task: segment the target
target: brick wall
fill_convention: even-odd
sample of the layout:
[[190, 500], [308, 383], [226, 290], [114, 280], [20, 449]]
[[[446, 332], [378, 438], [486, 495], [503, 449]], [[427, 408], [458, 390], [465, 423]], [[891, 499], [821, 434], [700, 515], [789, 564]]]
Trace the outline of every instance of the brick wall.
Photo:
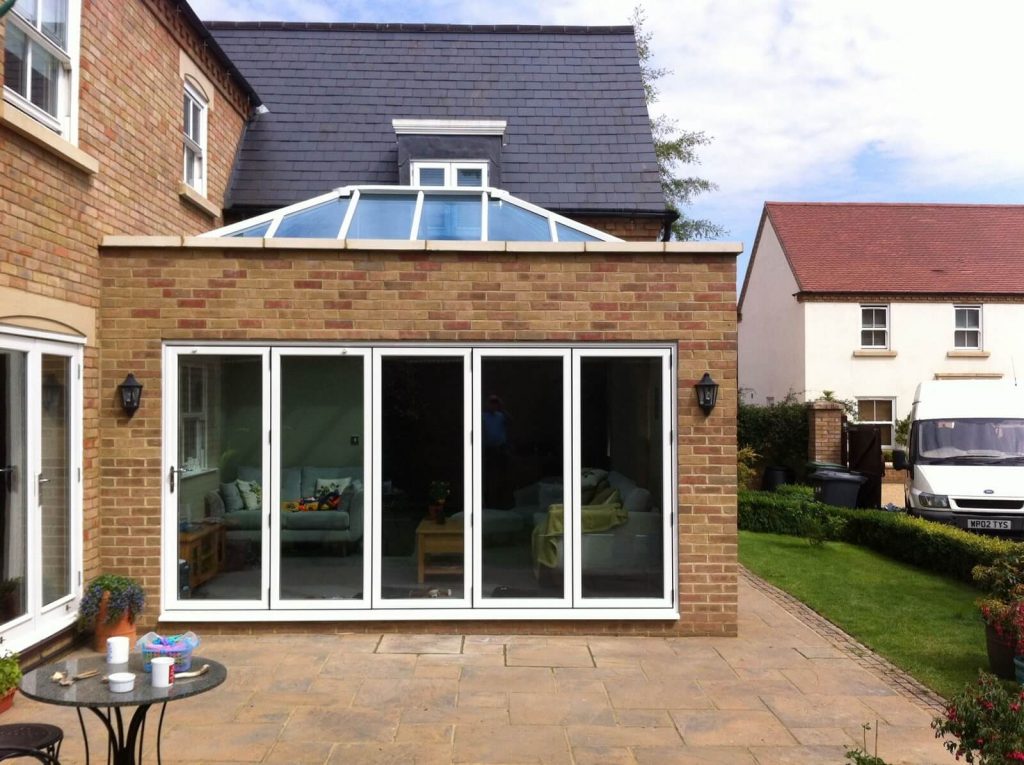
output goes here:
[[[671, 633], [676, 634], [735, 634], [737, 624], [735, 479], [736, 325], [734, 256], [710, 253], [689, 254], [678, 244], [661, 253], [539, 252], [535, 245], [520, 245], [517, 251], [472, 253], [288, 248], [287, 243], [207, 242], [203, 248], [133, 249], [130, 244], [103, 249], [100, 322], [103, 337], [100, 421], [102, 491], [101, 546], [104, 566], [141, 577], [153, 601], [158, 603], [161, 505], [161, 349], [163, 340], [428, 341], [437, 342], [514, 341], [613, 342], [630, 341], [675, 342], [678, 350], [679, 593], [682, 616], [678, 622], [413, 622], [389, 624], [344, 622], [297, 626], [317, 631], [388, 630]], [[143, 406], [131, 421], [122, 416], [114, 398], [116, 386], [130, 367], [145, 385]], [[706, 418], [696, 406], [693, 385], [706, 370], [721, 384], [718, 407]], [[222, 625], [223, 630], [294, 630], [296, 625]], [[476, 246], [496, 250], [500, 242]]]
[[[99, 171], [91, 175], [0, 122], [0, 287], [94, 309], [99, 305], [100, 280], [97, 245], [105, 234], [196, 233], [213, 228], [221, 222], [181, 199], [178, 192], [182, 171], [182, 80], [179, 73], [179, 56], [183, 45], [217, 88], [209, 129], [210, 161], [208, 199], [220, 206], [243, 123], [244, 93], [212, 68], [208, 51], [195, 33], [169, 21], [181, 16], [171, 0], [146, 0], [142, 2], [101, 2], [82, 0], [78, 147], [99, 163]], [[97, 523], [97, 412], [100, 406], [97, 369], [97, 327], [82, 327], [88, 338], [84, 361], [84, 491], [86, 578], [97, 573], [98, 560], [94, 541]], [[20, 313], [0, 295], [0, 320]], [[0, 21], [0, 46], [7, 25]]]
[[608, 215], [610, 216], [573, 216], [574, 220], [627, 241], [660, 241], [663, 227], [663, 220], [655, 218], [632, 218]]
[[810, 461], [827, 462], [840, 465], [842, 459], [842, 427], [843, 405], [837, 402], [822, 400], [812, 402], [809, 406], [809, 422], [808, 457]]

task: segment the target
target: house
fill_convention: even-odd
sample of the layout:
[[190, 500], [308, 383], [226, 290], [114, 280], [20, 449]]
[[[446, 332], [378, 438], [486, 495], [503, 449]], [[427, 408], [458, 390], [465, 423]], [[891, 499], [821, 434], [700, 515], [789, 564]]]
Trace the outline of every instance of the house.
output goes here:
[[[679, 634], [736, 633], [734, 430], [736, 244], [657, 242], [668, 219], [658, 185], [631, 29], [200, 24], [184, 2], [137, 0], [115, 10], [68, 0], [68, 105], [73, 128], [60, 136], [5, 70], [2, 159], [19, 173], [4, 179], [4, 202], [18, 228], [0, 233], [0, 343], [6, 411], [2, 463], [22, 462], [4, 499], [4, 579], [20, 581], [21, 611], [0, 628], [10, 645], [29, 647], [65, 633], [84, 581], [104, 570], [142, 579], [161, 628], [260, 629], [300, 622], [321, 630], [422, 629], [424, 620], [457, 629], [560, 633], [597, 630]], [[698, 407], [693, 386], [707, 371], [720, 386], [719, 404], [708, 416]], [[5, 18], [6, 41], [27, 31], [23, 14]], [[143, 386], [137, 408], [125, 399], [135, 379]]]
[[743, 401], [768, 405], [793, 394], [799, 400], [812, 400], [831, 390], [836, 398], [856, 400], [858, 421], [881, 425], [884, 444], [892, 445], [896, 423], [909, 414], [917, 383], [935, 379], [1012, 379], [1024, 349], [1019, 329], [1024, 319], [1020, 246], [1024, 232], [1024, 206], [994, 205], [846, 203], [769, 203], [765, 206], [740, 298], [740, 385]]

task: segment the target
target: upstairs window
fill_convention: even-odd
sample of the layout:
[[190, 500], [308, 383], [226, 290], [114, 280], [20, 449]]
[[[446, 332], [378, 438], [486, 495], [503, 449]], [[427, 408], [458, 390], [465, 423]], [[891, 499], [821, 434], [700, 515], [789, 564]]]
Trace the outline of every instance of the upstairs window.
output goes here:
[[67, 140], [72, 140], [72, 102], [74, 90], [73, 75], [77, 57], [73, 42], [77, 35], [76, 26], [69, 21], [77, 16], [77, 0], [18, 0], [9, 14], [4, 43], [4, 98]]
[[186, 82], [184, 87], [183, 108], [184, 161], [183, 182], [201, 194], [206, 195], [206, 160], [208, 101], [199, 90]]
[[456, 161], [434, 162], [412, 162], [412, 186], [422, 186], [452, 188], [482, 188], [488, 186], [488, 163], [479, 161], [471, 162]]
[[889, 345], [889, 311], [887, 305], [861, 305], [862, 320], [861, 331], [861, 347], [867, 349], [887, 349]]
[[958, 350], [982, 350], [981, 311], [981, 305], [958, 305], [954, 307], [955, 318], [954, 341], [954, 348]]

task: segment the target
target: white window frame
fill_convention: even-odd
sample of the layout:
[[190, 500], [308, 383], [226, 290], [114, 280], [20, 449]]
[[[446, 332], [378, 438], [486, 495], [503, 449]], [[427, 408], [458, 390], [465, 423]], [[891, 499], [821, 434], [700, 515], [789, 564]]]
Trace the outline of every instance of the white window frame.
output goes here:
[[[891, 341], [891, 317], [890, 306], [887, 304], [869, 304], [859, 304], [860, 318], [860, 348], [871, 350], [889, 350]], [[869, 326], [865, 324], [864, 315], [864, 310], [882, 310], [884, 313], [885, 321], [884, 326], [880, 327], [873, 325]], [[867, 331], [876, 332], [884, 332], [885, 340], [884, 344], [865, 344], [863, 333]]]
[[[183, 368], [189, 370], [190, 375], [198, 375], [202, 387], [201, 400], [197, 411], [179, 406], [180, 428], [187, 421], [192, 421], [198, 423], [200, 435], [197, 444], [197, 453], [193, 455], [179, 454], [179, 463], [184, 471], [191, 458], [195, 460], [195, 464], [190, 467], [189, 472], [206, 469], [209, 465], [208, 456], [209, 380], [206, 366], [194, 364], [182, 364]], [[186, 391], [188, 403], [191, 404], [191, 391]]]
[[[207, 187], [207, 160], [209, 101], [202, 91], [187, 80], [184, 84], [182, 122], [183, 152], [183, 169], [182, 182], [205, 196]], [[189, 133], [189, 128], [196, 125], [192, 121], [193, 105], [198, 108], [198, 141]], [[190, 169], [193, 175], [194, 182], [189, 182]], [[189, 155], [190, 150], [194, 156], [190, 162]]]
[[[896, 397], [892, 396], [858, 396], [856, 399], [858, 406], [858, 424], [871, 425], [890, 426], [891, 430], [891, 438], [892, 442], [882, 444], [882, 448], [890, 449], [895, 447], [895, 441], [896, 425], [898, 421], [896, 406]], [[891, 406], [891, 421], [881, 420], [868, 420], [860, 419], [860, 404], [863, 402], [890, 402]]]
[[[16, 27], [28, 37], [29, 41], [39, 45], [57, 60], [60, 66], [57, 99], [57, 114], [52, 114], [37, 106], [24, 96], [4, 84], [3, 89], [3, 99], [25, 113], [72, 144], [77, 144], [78, 134], [78, 107], [81, 10], [81, 0], [64, 0], [67, 5], [67, 33], [66, 48], [62, 48], [41, 32], [42, 17], [41, 8], [43, 0], [32, 0], [36, 7], [36, 17], [38, 26], [29, 21], [14, 8], [5, 18], [7, 22], [6, 41], [12, 27]], [[31, 51], [24, 63], [31, 72]]]
[[[524, 343], [515, 345], [394, 343], [388, 344], [251, 344], [233, 345], [168, 343], [163, 348], [163, 492], [161, 620], [239, 622], [438, 620], [519, 620], [528, 619], [590, 620], [611, 619], [660, 620], [679, 618], [677, 524], [677, 449], [672, 436], [677, 418], [675, 397], [677, 389], [675, 350], [662, 344], [636, 346], [571, 344], [555, 346]], [[265, 476], [277, 476], [280, 445], [270, 437], [281, 430], [279, 398], [281, 357], [287, 355], [328, 355], [359, 352], [366, 360], [364, 386], [364, 453], [366, 457], [364, 520], [364, 596], [363, 601], [282, 601], [272, 579], [280, 569], [279, 552], [274, 549], [280, 510], [279, 482], [273, 479], [265, 492], [262, 547], [262, 598], [243, 601], [180, 599], [177, 586], [178, 538], [177, 494], [170, 492], [168, 476], [178, 463], [178, 360], [194, 355], [234, 355], [259, 356], [263, 359], [262, 436], [264, 446], [261, 467]], [[380, 480], [380, 451], [376, 441], [381, 419], [379, 360], [390, 355], [460, 356], [469, 361], [470, 386], [463, 392], [467, 403], [467, 470], [472, 470], [469, 544], [466, 556], [472, 588], [462, 600], [420, 598], [408, 603], [380, 599], [381, 499], [378, 484]], [[561, 359], [564, 371], [563, 398], [564, 470], [577, 477], [566, 482], [565, 540], [571, 540], [563, 569], [565, 587], [562, 599], [493, 599], [482, 593], [482, 524], [478, 517], [482, 503], [482, 443], [473, 434], [482, 402], [480, 360], [495, 357], [553, 357]], [[656, 357], [662, 359], [662, 418], [665, 438], [663, 495], [665, 588], [663, 598], [614, 599], [582, 596], [579, 553], [580, 477], [579, 363], [582, 357]]]
[[[984, 346], [983, 323], [983, 314], [982, 305], [978, 304], [958, 304], [954, 306], [954, 338], [953, 349], [956, 351], [962, 351], [983, 350]], [[977, 328], [963, 327], [959, 326], [958, 315], [959, 311], [972, 311], [976, 312], [977, 318]], [[978, 342], [974, 345], [957, 345], [957, 332], [972, 333], [976, 333]]]
[[[0, 330], [0, 346], [27, 354], [26, 389], [23, 393], [26, 406], [26, 486], [28, 517], [26, 556], [26, 613], [7, 623], [1, 634], [5, 648], [14, 651], [24, 650], [73, 625], [77, 618], [77, 610], [82, 591], [83, 549], [83, 494], [82, 471], [83, 415], [84, 402], [82, 385], [83, 339], [70, 337], [55, 341], [52, 333], [34, 333]], [[41, 453], [41, 358], [43, 354], [66, 357], [69, 361], [68, 418], [68, 486], [70, 507], [68, 519], [69, 559], [69, 592], [49, 603], [43, 603], [42, 580], [42, 548], [44, 533], [40, 503], [38, 476], [42, 474]]]
[[[447, 161], [426, 161], [412, 160], [411, 165], [411, 185], [417, 187], [421, 186], [421, 169], [440, 169], [444, 171], [444, 184], [440, 186], [422, 186], [426, 189], [439, 188], [477, 189], [484, 190], [489, 186], [489, 163], [485, 161], [455, 160]], [[458, 170], [481, 170], [481, 184], [477, 186], [457, 186]]]

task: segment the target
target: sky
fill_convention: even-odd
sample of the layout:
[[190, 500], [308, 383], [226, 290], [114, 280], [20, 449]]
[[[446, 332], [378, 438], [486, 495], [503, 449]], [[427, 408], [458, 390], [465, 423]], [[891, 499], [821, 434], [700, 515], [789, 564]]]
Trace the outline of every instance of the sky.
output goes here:
[[[1024, 67], [1024, 4], [1016, 0], [707, 0], [643, 0], [647, 31], [652, 32], [653, 65], [671, 70], [659, 82], [660, 95], [651, 112], [675, 119], [680, 129], [703, 131], [714, 140], [700, 151], [700, 165], [681, 167], [681, 174], [709, 178], [719, 188], [699, 198], [689, 211], [692, 216], [710, 219], [727, 229], [724, 239], [745, 243], [738, 278], [743, 274], [765, 201], [901, 201], [1024, 204], [1024, 103], [1019, 84]], [[556, 0], [499, 4], [465, 0], [344, 2], [324, 0], [191, 0], [192, 7], [203, 20], [259, 20], [508, 24], [615, 25], [628, 24], [636, 3], [605, 0]]]

